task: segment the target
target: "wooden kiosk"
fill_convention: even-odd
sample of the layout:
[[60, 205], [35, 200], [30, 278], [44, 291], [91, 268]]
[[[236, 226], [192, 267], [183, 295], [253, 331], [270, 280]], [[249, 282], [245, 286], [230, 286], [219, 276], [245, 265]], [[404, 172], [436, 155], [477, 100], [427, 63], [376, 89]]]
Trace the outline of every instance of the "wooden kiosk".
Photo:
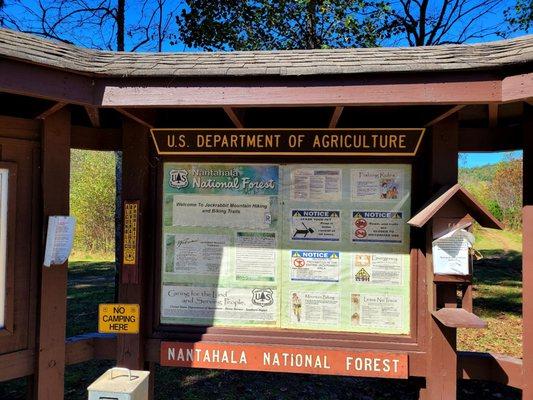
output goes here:
[[[0, 293], [5, 304], [0, 333], [0, 381], [34, 375], [32, 396], [38, 399], [63, 399], [64, 366], [98, 358], [115, 359], [118, 366], [151, 370], [155, 364], [419, 379], [421, 399], [455, 399], [457, 378], [491, 380], [522, 389], [524, 400], [533, 398], [533, 52], [533, 37], [469, 46], [274, 52], [155, 54], [108, 53], [84, 49], [0, 29], [0, 170], [4, 194], [0, 239], [5, 285]], [[458, 152], [511, 150], [524, 149], [523, 360], [492, 354], [456, 352], [455, 341], [457, 327], [481, 328], [484, 324], [472, 313], [470, 276], [436, 276], [432, 269], [432, 239], [474, 220], [492, 228], [500, 225], [457, 184]], [[122, 151], [124, 222], [118, 302], [140, 305], [141, 325], [139, 333], [65, 338], [67, 265], [42, 266], [47, 216], [69, 214], [69, 153], [71, 148]]]

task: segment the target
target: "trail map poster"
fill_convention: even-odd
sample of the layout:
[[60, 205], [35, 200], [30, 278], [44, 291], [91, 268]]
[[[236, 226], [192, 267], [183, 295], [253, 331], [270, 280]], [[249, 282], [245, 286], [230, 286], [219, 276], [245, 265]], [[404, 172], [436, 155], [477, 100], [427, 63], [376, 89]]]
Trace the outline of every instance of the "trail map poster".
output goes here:
[[409, 229], [406, 223], [410, 216], [411, 166], [403, 164], [288, 165], [177, 163], [164, 163], [162, 254], [161, 323], [209, 326], [265, 327], [289, 329], [312, 329], [338, 331], [401, 334], [409, 333], [410, 286]]

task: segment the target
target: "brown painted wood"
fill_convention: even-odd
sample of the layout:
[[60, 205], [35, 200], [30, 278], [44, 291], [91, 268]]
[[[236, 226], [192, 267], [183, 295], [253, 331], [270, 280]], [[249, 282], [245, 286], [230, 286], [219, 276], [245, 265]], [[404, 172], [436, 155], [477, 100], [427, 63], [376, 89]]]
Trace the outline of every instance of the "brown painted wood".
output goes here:
[[499, 106], [498, 103], [492, 103], [488, 104], [488, 114], [489, 128], [492, 129], [496, 128], [498, 124], [498, 110]]
[[342, 106], [338, 106], [334, 108], [331, 118], [328, 125], [329, 128], [336, 128], [336, 127], [344, 109], [344, 107]]
[[95, 333], [87, 334], [68, 338], [66, 344], [66, 365], [71, 365], [95, 359], [115, 359], [116, 355], [116, 337], [113, 335], [103, 335]]
[[523, 143], [521, 126], [512, 126], [512, 127], [478, 128], [473, 128], [461, 127], [459, 131], [459, 151], [464, 152], [500, 151], [509, 151], [522, 149]]
[[502, 80], [501, 90], [501, 94], [502, 102], [518, 101], [523, 100], [528, 100], [533, 98], [533, 72], [523, 74], [513, 75], [506, 77]]
[[[459, 184], [455, 184], [449, 188], [445, 187], [438, 191], [435, 196], [431, 199], [427, 205], [408, 221], [408, 224], [420, 228], [437, 215], [443, 208], [447, 207], [456, 199], [462, 203], [457, 205], [460, 218], [467, 214], [471, 214], [480, 225], [487, 228], [499, 229], [503, 229], [503, 224], [498, 220], [477, 200], [464, 188]], [[461, 214], [461, 204], [464, 210]]]
[[434, 317], [441, 323], [445, 326], [451, 328], [472, 328], [479, 329], [487, 327], [487, 323], [482, 320], [478, 317], [472, 313], [462, 308], [442, 308], [437, 311], [432, 312], [433, 317]]
[[232, 122], [236, 128], [244, 128], [244, 118], [242, 110], [236, 110], [235, 108], [229, 107], [223, 107], [224, 112], [225, 112]]
[[[426, 380], [426, 388], [421, 391], [421, 397], [433, 400], [455, 400], [457, 388], [457, 365], [456, 342], [456, 329], [447, 327], [430, 314], [427, 321], [429, 333], [426, 362], [427, 373]], [[458, 177], [458, 121], [457, 112], [447, 118], [435, 124], [431, 131], [431, 166], [429, 186], [434, 193], [441, 187], [456, 185]], [[433, 283], [428, 286], [428, 306], [430, 313], [435, 312], [439, 306], [438, 302], [450, 305], [452, 301], [451, 290], [446, 290], [446, 285], [441, 289], [438, 284]], [[431, 246], [433, 235], [431, 227], [426, 230], [426, 252], [429, 256], [427, 260], [427, 278], [430, 283], [433, 277], [433, 271], [431, 251]]]
[[0, 382], [27, 376], [32, 374], [34, 370], [35, 353], [30, 350], [21, 351], [0, 355]]
[[44, 119], [51, 115], [55, 113], [67, 105], [67, 103], [61, 102], [57, 102], [49, 108], [41, 113], [34, 118], [37, 119]]
[[41, 122], [33, 119], [26, 119], [0, 115], [0, 137], [4, 137], [17, 139], [38, 140], [40, 137]]
[[156, 123], [155, 118], [156, 120], [156, 111], [152, 109], [128, 109], [116, 107], [115, 110], [122, 114], [128, 118], [148, 128], [154, 128]]
[[[62, 265], [57, 265], [47, 268], [41, 266], [40, 309], [39, 330], [36, 377], [36, 399], [41, 400], [55, 400], [63, 398], [64, 388], [65, 345], [67, 277], [68, 262]], [[68, 215], [69, 211], [70, 138], [70, 111], [64, 108], [46, 118], [43, 122], [42, 175], [43, 211], [45, 222], [50, 215]]]
[[524, 176], [523, 177], [523, 199], [524, 205], [522, 218], [523, 220], [523, 246], [522, 271], [523, 293], [522, 305], [523, 321], [523, 380], [524, 384], [522, 397], [524, 400], [533, 398], [533, 106], [527, 105], [524, 111], [524, 123], [523, 128], [524, 142], [523, 165]]
[[71, 148], [88, 150], [111, 151], [120, 151], [122, 148], [122, 129], [106, 128], [99, 128], [79, 126], [71, 126]]
[[441, 121], [454, 114], [466, 106], [467, 105], [456, 105], [439, 115], [434, 118], [425, 124], [424, 127], [428, 127], [432, 126]]
[[84, 108], [88, 116], [91, 123], [94, 128], [100, 128], [101, 124], [100, 119], [99, 109], [97, 107], [86, 105]]
[[2, 59], [0, 62], [0, 91], [16, 94], [48, 99], [66, 103], [79, 104], [92, 104], [95, 100], [93, 97], [93, 86], [94, 80], [90, 77], [64, 71], [7, 59]]
[[399, 76], [346, 78], [339, 82], [337, 78], [303, 79], [297, 81], [286, 78], [272, 79], [232, 79], [230, 84], [216, 79], [204, 79], [196, 82], [175, 80], [173, 85], [168, 85], [168, 79], [131, 79], [126, 82], [121, 79], [103, 79], [95, 82], [95, 97], [103, 107], [125, 108], [132, 107], [166, 107], [173, 106], [218, 107], [224, 106], [237, 107], [259, 106], [264, 107], [287, 106], [330, 106], [334, 104], [351, 105], [451, 104], [475, 104], [501, 101], [501, 78], [489, 74], [473, 75], [454, 75], [453, 81], [449, 76], [433, 74], [429, 76]]
[[[142, 317], [144, 314], [145, 291], [144, 286], [145, 280], [143, 275], [149, 262], [147, 254], [148, 240], [147, 234], [151, 225], [144, 219], [149, 213], [149, 207], [148, 194], [150, 173], [149, 168], [149, 130], [144, 126], [128, 118], [123, 119], [123, 158], [122, 181], [123, 185], [122, 200], [127, 201], [140, 200], [139, 224], [138, 229], [140, 234], [139, 241], [138, 264], [134, 266], [120, 265], [119, 302], [124, 303], [140, 304]], [[135, 369], [143, 369], [144, 365], [143, 336], [146, 331], [142, 328], [140, 334], [130, 335], [118, 335], [117, 342], [117, 365]], [[141, 317], [141, 327], [143, 322]]]
[[521, 389], [523, 388], [522, 368], [523, 360], [508, 356], [490, 353], [472, 352], [458, 352], [458, 377], [461, 379], [471, 379], [491, 381], [496, 382], [516, 388]]

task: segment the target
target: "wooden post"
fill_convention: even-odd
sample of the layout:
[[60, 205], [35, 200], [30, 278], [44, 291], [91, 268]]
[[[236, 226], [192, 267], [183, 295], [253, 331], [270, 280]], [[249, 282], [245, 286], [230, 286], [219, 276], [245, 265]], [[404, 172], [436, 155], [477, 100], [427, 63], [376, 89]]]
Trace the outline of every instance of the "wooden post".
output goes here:
[[[35, 393], [38, 400], [52, 400], [63, 399], [64, 393], [65, 347], [66, 323], [67, 283], [68, 262], [64, 264], [41, 268], [40, 307], [40, 315], [38, 325], [38, 348], [35, 377], [36, 383]], [[46, 230], [48, 217], [52, 215], [69, 215], [70, 141], [70, 110], [63, 108], [43, 119], [42, 146], [42, 183], [43, 205], [43, 223]]]
[[523, 259], [522, 270], [523, 290], [523, 380], [523, 399], [533, 399], [533, 107], [526, 104], [524, 111], [523, 136], [523, 175]]
[[[428, 325], [427, 368], [426, 389], [421, 390], [420, 398], [431, 400], [455, 400], [457, 387], [457, 364], [456, 341], [456, 329], [445, 327], [430, 314], [440, 306], [454, 304], [449, 298], [449, 293], [436, 293], [436, 287], [433, 281], [433, 276], [431, 250], [432, 233], [428, 232], [426, 245], [428, 257], [427, 273], [428, 291]], [[457, 184], [458, 176], [458, 124], [457, 113], [436, 123], [431, 129], [431, 172], [430, 183], [433, 193], [443, 186]]]
[[[117, 365], [133, 369], [144, 369], [144, 357], [143, 330], [144, 322], [142, 318], [146, 311], [143, 306], [144, 302], [144, 286], [143, 272], [148, 262], [144, 247], [146, 240], [146, 232], [150, 225], [145, 219], [148, 212], [149, 164], [149, 132], [147, 127], [125, 117], [123, 123], [122, 200], [140, 200], [138, 235], [139, 235], [138, 260], [135, 266], [122, 265], [122, 260], [118, 260], [117, 264], [120, 269], [119, 302], [126, 303], [139, 304], [141, 308], [140, 334], [136, 335], [126, 334], [118, 335], [117, 342]], [[117, 243], [116, 246], [122, 246], [122, 243]]]

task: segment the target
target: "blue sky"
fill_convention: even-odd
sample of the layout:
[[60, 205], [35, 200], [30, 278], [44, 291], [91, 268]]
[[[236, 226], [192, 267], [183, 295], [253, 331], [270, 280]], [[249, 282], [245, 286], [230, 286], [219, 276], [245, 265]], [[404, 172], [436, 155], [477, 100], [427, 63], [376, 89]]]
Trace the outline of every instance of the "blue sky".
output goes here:
[[[67, 40], [72, 40], [78, 44], [87, 47], [97, 47], [102, 48], [104, 43], [113, 36], [111, 23], [104, 23], [102, 33], [98, 24], [70, 30], [59, 30], [60, 35]], [[34, 15], [35, 10], [39, 10], [39, 3], [57, 6], [58, 2], [54, 0], [5, 0], [6, 5], [4, 11], [8, 15], [15, 16], [17, 20], [33, 20], [34, 28], [40, 25], [38, 13]], [[127, 0], [126, 5], [126, 23], [130, 34], [126, 34], [126, 50], [132, 49], [138, 41], [139, 36], [132, 32], [132, 28], [139, 19], [145, 21], [151, 14], [151, 8], [156, 2], [148, 2], [148, 7], [143, 9], [141, 1]], [[504, 10], [515, 5], [517, 0], [487, 0], [487, 3], [495, 3], [494, 9], [482, 18], [476, 20], [476, 25], [485, 28], [491, 27], [502, 23]], [[168, 18], [169, 33], [178, 34], [175, 17], [188, 7], [185, 0], [165, 0], [165, 14]], [[189, 48], [177, 38], [173, 38], [174, 44], [170, 45], [168, 39], [163, 46], [163, 51], [199, 51], [195, 48]], [[383, 42], [384, 46], [407, 46], [407, 41], [400, 36]], [[476, 38], [468, 41], [475, 42], [501, 39], [498, 35], [493, 34], [480, 38]], [[467, 19], [453, 28], [449, 33], [452, 36], [462, 30], [463, 25], [472, 22]], [[429, 3], [432, 12], [442, 0], [434, 0]], [[525, 32], [508, 32], [510, 37], [521, 35]], [[144, 45], [140, 50], [153, 51], [153, 47]], [[476, 4], [483, 0], [473, 0], [471, 4]], [[95, 4], [99, 2], [88, 1], [89, 4]], [[391, 0], [391, 4], [395, 4], [395, 0]], [[50, 11], [47, 15], [54, 15]], [[501, 25], [500, 30], [505, 31]]]
[[522, 158], [522, 151], [514, 151], [512, 152], [502, 152], [480, 153], [461, 153], [459, 164], [460, 164], [460, 167], [464, 167], [468, 168], [491, 164], [495, 164], [510, 157], [513, 158]]

